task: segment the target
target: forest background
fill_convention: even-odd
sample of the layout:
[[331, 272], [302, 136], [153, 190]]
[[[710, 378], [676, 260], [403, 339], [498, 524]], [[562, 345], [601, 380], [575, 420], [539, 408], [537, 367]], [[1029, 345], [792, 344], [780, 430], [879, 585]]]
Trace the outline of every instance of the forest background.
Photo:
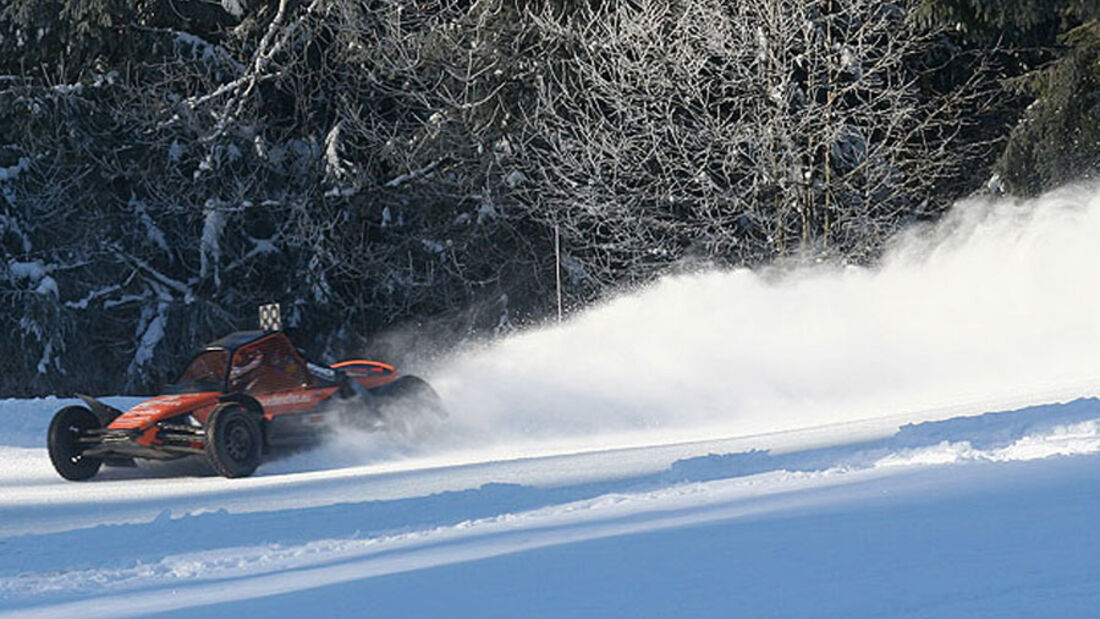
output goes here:
[[1028, 196], [1095, 173], [1100, 155], [1100, 2], [1084, 0], [622, 0], [0, 0], [0, 351], [0, 395], [148, 392], [172, 378], [198, 344], [236, 329], [254, 327], [257, 305], [278, 300], [299, 344], [323, 361], [365, 352], [401, 362], [555, 317], [559, 279], [565, 314], [667, 273], [791, 262], [871, 263], [897, 228], [935, 219], [960, 198], [982, 192]]

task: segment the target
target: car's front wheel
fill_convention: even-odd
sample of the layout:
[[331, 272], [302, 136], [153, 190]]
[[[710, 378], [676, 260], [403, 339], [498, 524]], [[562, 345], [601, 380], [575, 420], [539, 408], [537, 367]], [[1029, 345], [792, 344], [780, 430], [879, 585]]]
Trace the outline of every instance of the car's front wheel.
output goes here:
[[214, 410], [207, 420], [205, 431], [205, 454], [212, 468], [218, 473], [228, 478], [246, 477], [252, 474], [261, 463], [263, 443], [259, 417], [238, 404], [225, 404]]
[[54, 467], [63, 478], [75, 481], [85, 480], [94, 476], [102, 464], [102, 459], [83, 456], [85, 445], [79, 440], [87, 434], [89, 430], [100, 428], [99, 420], [93, 412], [81, 406], [71, 406], [59, 410], [54, 416], [49, 427], [47, 439], [49, 457]]

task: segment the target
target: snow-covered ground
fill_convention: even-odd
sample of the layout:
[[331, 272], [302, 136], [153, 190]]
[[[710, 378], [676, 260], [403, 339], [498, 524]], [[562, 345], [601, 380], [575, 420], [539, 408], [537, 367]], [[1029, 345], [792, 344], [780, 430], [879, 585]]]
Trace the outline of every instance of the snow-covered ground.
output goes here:
[[224, 616], [533, 617], [1100, 617], [1100, 405], [1100, 191], [1074, 187], [1031, 202], [968, 202], [939, 224], [902, 237], [875, 268], [835, 267], [716, 272], [673, 277], [578, 315], [559, 326], [518, 334], [426, 368], [452, 415], [436, 433], [415, 442], [350, 432], [318, 449], [266, 461], [251, 479], [214, 478], [200, 459], [106, 471], [87, 483], [63, 482], [52, 470], [43, 446], [48, 420], [62, 400], [0, 401], [0, 617]]
[[16, 422], [0, 438], [0, 617], [28, 617], [152, 615], [229, 616], [256, 611], [279, 617], [322, 611], [329, 616], [523, 616], [1092, 617], [1100, 599], [1100, 400], [1090, 399], [912, 424], [896, 417], [745, 437], [475, 462], [465, 453], [347, 465], [337, 445], [271, 462], [247, 480], [213, 478], [199, 461], [108, 470], [91, 483], [68, 483], [56, 477], [40, 444], [49, 415], [62, 401], [4, 401], [0, 415]]

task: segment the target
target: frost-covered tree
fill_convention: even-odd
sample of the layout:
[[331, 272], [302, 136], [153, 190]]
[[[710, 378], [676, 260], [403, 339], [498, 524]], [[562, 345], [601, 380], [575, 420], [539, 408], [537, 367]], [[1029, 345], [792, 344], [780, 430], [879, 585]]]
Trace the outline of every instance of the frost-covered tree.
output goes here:
[[907, 19], [905, 5], [861, 0], [753, 0], [735, 3], [705, 0], [595, 4], [567, 15], [548, 10], [530, 18], [552, 60], [533, 71], [534, 102], [510, 140], [516, 188], [539, 221], [564, 227], [573, 278], [590, 278], [603, 283], [640, 278], [683, 258], [726, 264], [754, 263], [804, 251], [834, 253], [857, 261], [872, 256], [885, 237], [905, 221], [933, 216], [978, 180], [969, 172], [991, 156], [987, 139], [977, 127], [995, 97], [987, 71], [937, 89], [928, 83], [955, 60], [942, 32], [917, 30]]
[[[171, 377], [195, 344], [254, 323], [257, 304], [279, 300], [302, 342], [322, 357], [387, 345], [380, 332], [399, 333], [401, 345], [382, 354], [407, 353], [416, 337], [442, 342], [508, 331], [554, 308], [554, 230], [560, 230], [566, 302], [572, 306], [694, 259], [721, 264], [753, 264], [806, 251], [866, 261], [889, 232], [908, 219], [930, 217], [983, 176], [990, 147], [988, 77], [978, 53], [962, 58], [944, 32], [920, 31], [907, 19], [909, 5], [849, 0], [697, 0], [576, 3], [557, 0], [372, 0], [288, 0], [201, 2], [85, 0], [13, 0], [0, 11], [0, 340], [13, 354], [0, 361], [0, 393], [146, 390]], [[34, 16], [49, 5], [39, 35]]]

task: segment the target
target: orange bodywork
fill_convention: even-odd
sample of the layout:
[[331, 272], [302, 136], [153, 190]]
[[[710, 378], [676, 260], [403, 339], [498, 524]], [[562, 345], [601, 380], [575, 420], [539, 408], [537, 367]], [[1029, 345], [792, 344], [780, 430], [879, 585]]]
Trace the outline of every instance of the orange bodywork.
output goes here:
[[394, 366], [375, 361], [363, 360], [347, 360], [332, 365], [329, 367], [342, 371], [368, 389], [380, 386], [394, 381], [398, 375]]
[[116, 418], [107, 428], [115, 429], [145, 430], [134, 442], [147, 447], [154, 446], [158, 429], [156, 422], [189, 412], [202, 422], [215, 407], [222, 394], [218, 392], [203, 392], [192, 394], [180, 394], [156, 396], [137, 405]]
[[334, 369], [348, 368], [354, 366], [364, 366], [367, 368], [371, 368], [384, 371], [393, 372], [397, 370], [392, 366], [381, 362], [366, 360], [346, 360], [329, 366]]
[[56, 412], [46, 433], [50, 461], [63, 478], [75, 481], [90, 479], [103, 466], [134, 466], [136, 460], [167, 461], [195, 456], [205, 458], [213, 471], [230, 478], [252, 475], [267, 453], [312, 446], [349, 429], [368, 432], [407, 429], [414, 424], [397, 416], [429, 413], [441, 418], [447, 416], [436, 394], [421, 378], [399, 375], [393, 365], [362, 359], [347, 360], [329, 366], [311, 361], [278, 326], [278, 305], [261, 308], [261, 330], [236, 331], [210, 342], [193, 356], [181, 374], [161, 392], [124, 412], [87, 394], [76, 394], [85, 406], [68, 405]]
[[[332, 378], [323, 378], [310, 374], [306, 369], [308, 365], [280, 332], [258, 338], [233, 352], [232, 359], [226, 358], [227, 390], [206, 391], [155, 396], [122, 413], [109, 424], [108, 429], [141, 432], [132, 440], [145, 447], [157, 448], [159, 424], [187, 415], [199, 424], [205, 425], [208, 417], [225, 398], [238, 394], [254, 399], [263, 408], [263, 417], [269, 421], [285, 415], [308, 415], [305, 422], [311, 424], [324, 422], [324, 414], [318, 410], [321, 405], [339, 392], [340, 388]], [[349, 360], [334, 364], [327, 369], [312, 366], [317, 371], [343, 374], [368, 390], [394, 382], [398, 376], [394, 366], [370, 360]], [[250, 369], [248, 359], [263, 358], [263, 364], [255, 363]]]
[[305, 412], [313, 409], [322, 402], [330, 397], [338, 390], [335, 386], [326, 388], [310, 389], [272, 393], [256, 396], [256, 398], [264, 408], [265, 417], [269, 419], [281, 414]]

